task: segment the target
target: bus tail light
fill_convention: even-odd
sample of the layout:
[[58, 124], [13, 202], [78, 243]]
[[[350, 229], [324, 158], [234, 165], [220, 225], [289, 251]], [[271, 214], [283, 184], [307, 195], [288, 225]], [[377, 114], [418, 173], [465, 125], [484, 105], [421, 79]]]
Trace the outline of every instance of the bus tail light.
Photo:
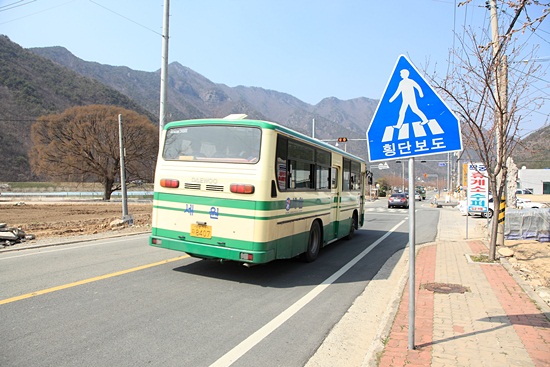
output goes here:
[[253, 254], [245, 253], [240, 253], [240, 260], [249, 261], [253, 261]]
[[230, 190], [232, 193], [247, 194], [253, 194], [254, 192], [254, 186], [250, 184], [231, 184], [230, 186]]
[[173, 179], [161, 179], [160, 182], [161, 187], [172, 188], [178, 188], [179, 186], [179, 180]]
[[154, 245], [158, 245], [158, 246], [162, 245], [162, 240], [156, 238], [152, 238], [152, 244]]

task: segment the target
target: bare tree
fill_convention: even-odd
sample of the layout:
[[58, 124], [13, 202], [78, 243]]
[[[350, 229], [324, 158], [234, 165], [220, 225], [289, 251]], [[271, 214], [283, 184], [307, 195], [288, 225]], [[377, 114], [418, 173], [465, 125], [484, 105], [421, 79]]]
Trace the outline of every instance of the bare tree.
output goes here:
[[[540, 108], [544, 100], [533, 86], [543, 71], [536, 61], [537, 47], [528, 49], [526, 44], [519, 41], [517, 36], [524, 32], [536, 32], [537, 28], [549, 13], [549, 5], [534, 1], [522, 0], [499, 2], [500, 12], [506, 7], [508, 23], [501, 22], [501, 31], [496, 37], [488, 31], [476, 31], [470, 28], [465, 29], [464, 36], [456, 35], [460, 46], [452, 51], [450, 69], [447, 76], [441, 80], [435, 77], [431, 77], [433, 85], [452, 100], [463, 126], [463, 138], [467, 154], [471, 161], [480, 161], [486, 166], [489, 182], [489, 190], [493, 193], [495, 214], [490, 230], [490, 259], [495, 260], [499, 208], [506, 184], [507, 171], [506, 160], [511, 156], [521, 137], [521, 126], [529, 120], [532, 111]], [[532, 18], [528, 11], [535, 7], [539, 10], [542, 5], [542, 16]], [[527, 20], [522, 23], [518, 21], [521, 13]], [[488, 2], [488, 10], [497, 3], [494, 1]], [[469, 151], [475, 151], [478, 157], [472, 157]]]
[[31, 134], [33, 145], [30, 154], [31, 167], [35, 173], [54, 178], [65, 179], [78, 175], [82, 178], [102, 182], [104, 189], [103, 200], [110, 200], [111, 194], [122, 186], [117, 180], [120, 175], [120, 163], [118, 115], [122, 114], [126, 169], [128, 180], [150, 180], [154, 173], [154, 166], [158, 150], [158, 131], [148, 118], [137, 113], [120, 107], [97, 105], [71, 108], [60, 114], [41, 116], [32, 127]]

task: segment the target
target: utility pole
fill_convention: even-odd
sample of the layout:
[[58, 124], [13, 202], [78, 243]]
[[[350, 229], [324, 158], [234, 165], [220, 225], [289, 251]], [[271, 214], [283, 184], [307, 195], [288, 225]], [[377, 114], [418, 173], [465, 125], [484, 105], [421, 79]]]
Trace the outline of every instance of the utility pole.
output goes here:
[[122, 115], [120, 114], [118, 115], [119, 131], [119, 138], [120, 160], [120, 177], [122, 196], [122, 220], [126, 221], [128, 217], [127, 192], [126, 182], [125, 167], [125, 152], [123, 134]]
[[[496, 186], [494, 196], [498, 196], [495, 201], [495, 204], [501, 202], [501, 197], [499, 190], [502, 187], [504, 162], [504, 140], [507, 123], [506, 119], [507, 117], [507, 84], [508, 84], [505, 66], [506, 62], [506, 58], [501, 56], [502, 49], [499, 35], [496, 0], [490, 0], [490, 11], [493, 57], [495, 78], [496, 104], [494, 114], [495, 114], [496, 134], [496, 169], [498, 172], [496, 179]], [[504, 227], [503, 223], [498, 223], [496, 245], [504, 245]], [[489, 258], [495, 259], [495, 248], [490, 248]], [[499, 214], [500, 205], [497, 211], [497, 205], [495, 205], [495, 212]], [[498, 215], [493, 220], [498, 220]]]
[[159, 123], [159, 141], [166, 122], [166, 113], [167, 91], [168, 69], [168, 57], [169, 35], [169, 0], [164, 0], [164, 15], [163, 20], [162, 49], [161, 71], [160, 92], [160, 100]]

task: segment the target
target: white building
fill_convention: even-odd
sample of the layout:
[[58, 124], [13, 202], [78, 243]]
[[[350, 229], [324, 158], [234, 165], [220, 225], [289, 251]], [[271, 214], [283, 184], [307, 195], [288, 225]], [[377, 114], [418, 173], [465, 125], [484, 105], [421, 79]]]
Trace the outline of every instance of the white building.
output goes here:
[[524, 165], [518, 172], [517, 189], [526, 189], [531, 190], [533, 194], [550, 194], [550, 169], [527, 169]]

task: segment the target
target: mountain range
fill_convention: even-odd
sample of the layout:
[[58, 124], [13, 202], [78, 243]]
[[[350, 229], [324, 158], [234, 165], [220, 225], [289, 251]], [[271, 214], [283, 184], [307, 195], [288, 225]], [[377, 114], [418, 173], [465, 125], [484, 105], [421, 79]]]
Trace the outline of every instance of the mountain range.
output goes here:
[[[112, 66], [81, 60], [63, 47], [52, 47], [24, 49], [4, 36], [0, 36], [0, 129], [2, 136], [0, 146], [2, 181], [21, 181], [37, 179], [31, 175], [26, 152], [30, 146], [30, 126], [38, 116], [61, 112], [72, 106], [95, 104], [119, 105], [146, 115], [156, 124], [158, 120], [160, 84], [160, 70], [153, 72], [133, 70], [124, 66]], [[315, 105], [308, 104], [289, 94], [257, 87], [229, 86], [213, 82], [176, 61], [168, 66], [168, 88], [167, 121], [209, 117], [222, 117], [234, 113], [246, 113], [250, 118], [274, 121], [311, 136], [314, 122], [316, 137], [322, 139], [335, 139], [339, 137], [362, 139], [375, 111], [378, 101], [366, 98], [358, 98], [344, 101], [333, 97], [326, 98]], [[367, 154], [365, 141], [351, 141], [347, 143], [347, 150], [364, 158]]]
[[[30, 128], [36, 117], [61, 112], [70, 107], [93, 104], [118, 105], [147, 116], [154, 124], [158, 123], [160, 83], [160, 70], [149, 72], [134, 70], [127, 67], [106, 65], [80, 59], [61, 46], [24, 49], [6, 36], [0, 36], [0, 163], [1, 181], [29, 181], [41, 179], [32, 175], [27, 154], [30, 147]], [[325, 98], [315, 105], [308, 104], [289, 94], [257, 87], [238, 86], [232, 87], [212, 81], [175, 61], [168, 65], [168, 86], [167, 121], [209, 117], [222, 117], [234, 113], [245, 113], [249, 118], [273, 121], [308, 135], [315, 134], [316, 138], [334, 140], [339, 137], [347, 137], [346, 149], [353, 154], [367, 158], [365, 134], [379, 101], [363, 97], [347, 100], [340, 100], [334, 97]], [[545, 147], [546, 142], [538, 142], [537, 136], [548, 136], [550, 127], [545, 127], [542, 134], [533, 134], [527, 138], [525, 146]], [[519, 151], [521, 164], [533, 168], [529, 162], [533, 154], [528, 148]], [[398, 164], [393, 171], [398, 175], [402, 173]], [[542, 161], [542, 165], [550, 166], [550, 162]], [[542, 158], [549, 152], [543, 149]]]

